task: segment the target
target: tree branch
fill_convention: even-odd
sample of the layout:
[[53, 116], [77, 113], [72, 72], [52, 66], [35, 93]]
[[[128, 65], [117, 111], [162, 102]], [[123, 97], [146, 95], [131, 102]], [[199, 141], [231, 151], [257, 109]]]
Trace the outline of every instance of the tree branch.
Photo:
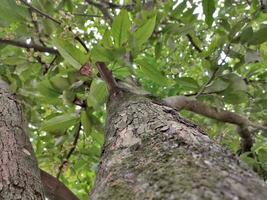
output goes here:
[[60, 166], [59, 165], [59, 170], [57, 176], [58, 179], [62, 171], [64, 166], [67, 164], [69, 159], [76, 148], [79, 138], [81, 129], [81, 123], [79, 123], [77, 130], [75, 133], [74, 138], [74, 142], [73, 140], [72, 146], [69, 151], [65, 159], [63, 159], [63, 160]]
[[101, 77], [106, 83], [108, 87], [109, 94], [112, 95], [117, 93], [119, 89], [118, 85], [117, 84], [117, 83], [112, 75], [112, 73], [103, 62], [97, 62], [96, 64]]
[[168, 105], [178, 110], [180, 110], [184, 109], [204, 116], [224, 122], [234, 124], [240, 127], [240, 130], [245, 130], [243, 131], [238, 131], [238, 132], [240, 136], [244, 141], [242, 146], [245, 146], [245, 151], [247, 151], [252, 147], [253, 143], [252, 135], [251, 134], [247, 132], [247, 127], [251, 126], [252, 127], [266, 131], [267, 131], [267, 127], [261, 125], [256, 123], [251, 122], [248, 118], [244, 117], [233, 112], [228, 111], [211, 106], [208, 105], [198, 101], [185, 96], [171, 96], [173, 97], [168, 97], [163, 100], [168, 104], [166, 105]]
[[15, 40], [11, 40], [5, 39], [0, 38], [0, 44], [4, 44], [11, 45], [18, 47], [19, 47], [27, 49], [34, 49], [35, 51], [51, 53], [52, 54], [59, 54], [59, 53], [56, 49], [42, 46], [34, 44], [28, 44], [25, 42]]
[[50, 200], [79, 200], [78, 197], [75, 196], [71, 190], [70, 190], [61, 182], [55, 177], [40, 169], [41, 179], [43, 186], [45, 194]]

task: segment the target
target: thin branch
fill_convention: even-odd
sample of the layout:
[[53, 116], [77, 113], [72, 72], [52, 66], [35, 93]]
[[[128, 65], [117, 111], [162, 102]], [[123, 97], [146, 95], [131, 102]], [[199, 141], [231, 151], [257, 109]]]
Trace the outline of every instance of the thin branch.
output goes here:
[[11, 45], [27, 49], [34, 49], [35, 51], [51, 53], [52, 54], [59, 54], [59, 53], [56, 49], [42, 46], [34, 44], [28, 44], [25, 42], [15, 40], [11, 40], [5, 39], [0, 38], [0, 44], [4, 44]]
[[[61, 22], [55, 19], [42, 11], [32, 6], [31, 4], [24, 0], [21, 0], [22, 3], [32, 10], [44, 17], [56, 23], [56, 24], [61, 25]], [[74, 39], [78, 41], [84, 48], [88, 53], [89, 49], [86, 46], [84, 42], [77, 36], [75, 36]], [[70, 27], [68, 28], [73, 34], [72, 29], [71, 27]]]
[[203, 52], [201, 48], [195, 43], [191, 35], [190, 34], [186, 34], [187, 37], [192, 46], [200, 53], [202, 53]]
[[206, 83], [202, 86], [198, 92], [195, 97], [197, 98], [199, 96], [203, 93], [206, 88], [216, 77], [216, 75], [219, 69], [219, 66], [217, 66], [213, 72], [212, 75]]
[[171, 96], [173, 97], [168, 97], [164, 99], [167, 105], [168, 105], [178, 110], [180, 110], [184, 109], [204, 116], [223, 122], [234, 124], [240, 127], [244, 130], [239, 132], [240, 137], [244, 140], [246, 147], [251, 147], [253, 143], [252, 135], [245, 132], [247, 127], [251, 126], [252, 127], [262, 130], [267, 131], [267, 127], [250, 121], [249, 119], [240, 115], [236, 113], [217, 108], [203, 103], [185, 96]]
[[122, 5], [113, 3], [111, 2], [103, 2], [109, 6], [109, 8], [114, 9], [125, 9], [128, 11], [134, 10], [133, 9], [135, 5], [133, 4]]
[[113, 18], [110, 14], [108, 10], [109, 6], [105, 3], [101, 1], [97, 2], [90, 0], [85, 0], [88, 4], [93, 6], [97, 8], [103, 13], [104, 17], [108, 20], [109, 24], [112, 24]]
[[42, 11], [32, 6], [31, 4], [24, 0], [20, 0], [23, 4], [30, 8], [37, 13], [50, 20], [60, 25], [61, 23], [61, 22], [55, 19]]
[[[225, 51], [225, 56], [222, 60], [221, 64], [216, 66], [215, 70], [213, 71], [212, 75], [208, 81], [204, 84], [203, 85], [200, 89], [199, 91], [195, 97], [197, 97], [203, 93], [208, 85], [215, 79], [218, 71], [219, 71], [220, 67], [221, 66], [222, 66], [226, 63], [226, 59], [228, 54], [230, 50], [230, 44], [228, 44], [226, 48], [227, 49], [222, 51]], [[209, 57], [205, 57], [205, 59], [209, 61], [210, 59]], [[216, 60], [218, 59], [217, 57]]]
[[117, 84], [117, 83], [112, 75], [112, 73], [103, 62], [97, 62], [96, 64], [101, 77], [107, 84], [109, 93], [111, 95], [116, 94], [118, 92], [119, 88]]
[[41, 179], [45, 194], [49, 199], [60, 200], [78, 200], [80, 199], [76, 196], [75, 196], [73, 192], [69, 189], [61, 182], [55, 177], [40, 169]]
[[[86, 51], [88, 54], [89, 50], [86, 45], [81, 39], [80, 37], [76, 36], [73, 38], [78, 41], [83, 47]], [[70, 30], [71, 31], [72, 31], [71, 27]]]
[[93, 15], [82, 13], [74, 13], [72, 14], [76, 16], [87, 17], [92, 17], [103, 18], [103, 16], [99, 15]]
[[[41, 32], [40, 27], [37, 21], [37, 19], [35, 19], [33, 15], [35, 14], [35, 13], [32, 8], [29, 7], [28, 9], [31, 16], [31, 20], [34, 26], [36, 34], [37, 34], [38, 39], [41, 45], [42, 44], [44, 46], [46, 46], [44, 42], [41, 38]], [[32, 40], [35, 44], [34, 37], [31, 37], [34, 39]]]
[[76, 148], [80, 135], [81, 127], [81, 123], [79, 123], [77, 130], [75, 133], [74, 138], [74, 142], [73, 140], [72, 146], [69, 151], [65, 159], [63, 159], [63, 160], [60, 166], [59, 165], [59, 170], [57, 176], [57, 178], [59, 178], [61, 173], [62, 173], [63, 167], [67, 164], [69, 159]]

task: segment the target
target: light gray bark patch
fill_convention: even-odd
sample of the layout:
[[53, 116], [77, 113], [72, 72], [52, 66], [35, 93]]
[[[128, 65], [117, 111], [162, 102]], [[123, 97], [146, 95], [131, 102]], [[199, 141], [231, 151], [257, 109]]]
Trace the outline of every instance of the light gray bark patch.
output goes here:
[[39, 171], [32, 147], [26, 132], [26, 123], [20, 106], [13, 95], [10, 95], [8, 91], [0, 89], [0, 199], [9, 200], [21, 199], [24, 200], [40, 200], [44, 199]]
[[[208, 138], [206, 134], [194, 124], [184, 119], [174, 110], [144, 97], [127, 93], [123, 93], [113, 101], [111, 100], [108, 105], [108, 115], [106, 127], [105, 141], [102, 156], [97, 175], [95, 187], [91, 195], [91, 200], [125, 200], [131, 199], [138, 200], [148, 199], [159, 200], [172, 199], [191, 200], [222, 199], [231, 200], [236, 199], [240, 200], [251, 199], [256, 199], [263, 200], [267, 199], [267, 188], [263, 181], [260, 180], [256, 174], [247, 168], [233, 155], [228, 151]], [[127, 138], [135, 138], [130, 145], [122, 145], [127, 143], [117, 141], [127, 141]]]

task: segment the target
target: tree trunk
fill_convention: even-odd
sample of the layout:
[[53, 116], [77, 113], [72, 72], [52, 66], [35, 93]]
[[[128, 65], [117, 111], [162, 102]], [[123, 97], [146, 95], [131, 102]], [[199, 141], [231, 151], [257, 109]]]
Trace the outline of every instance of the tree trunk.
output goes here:
[[117, 96], [117, 98], [111, 99], [108, 105], [108, 115], [106, 127], [105, 143], [103, 149], [102, 157], [99, 166], [95, 187], [91, 195], [91, 200], [131, 200], [135, 199], [138, 200], [151, 199], [156, 200], [175, 199], [196, 200], [200, 199], [225, 200], [253, 200], [251, 199], [263, 200], [267, 199], [267, 188], [262, 180], [260, 180], [256, 174], [247, 168], [233, 155], [228, 151], [208, 138], [208, 136], [195, 125], [180, 117], [176, 110], [141, 96], [133, 95], [128, 93], [124, 93]]
[[14, 96], [10, 95], [7, 91], [0, 88], [0, 199], [7, 200], [15, 200], [19, 199], [26, 200], [40, 200], [44, 199], [40, 174], [31, 144], [26, 133], [26, 125], [24, 116], [23, 116], [21, 108]]

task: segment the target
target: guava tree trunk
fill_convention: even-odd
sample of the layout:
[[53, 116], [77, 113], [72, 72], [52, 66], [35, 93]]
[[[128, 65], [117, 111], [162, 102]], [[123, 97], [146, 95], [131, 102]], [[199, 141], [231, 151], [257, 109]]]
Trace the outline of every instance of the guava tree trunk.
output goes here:
[[20, 106], [13, 95], [10, 95], [7, 91], [0, 88], [0, 199], [7, 200], [40, 200], [44, 199], [40, 174], [31, 144], [27, 135], [26, 134], [26, 123]]
[[262, 180], [260, 180], [255, 173], [248, 169], [234, 156], [228, 151], [208, 138], [197, 126], [180, 117], [178, 113], [173, 109], [141, 96], [124, 93], [111, 100], [108, 106], [108, 115], [106, 129], [105, 143], [94, 189], [91, 195], [91, 200], [153, 200], [177, 199], [192, 200], [206, 199], [219, 200], [253, 200], [251, 199], [263, 200], [267, 199], [267, 188]]

